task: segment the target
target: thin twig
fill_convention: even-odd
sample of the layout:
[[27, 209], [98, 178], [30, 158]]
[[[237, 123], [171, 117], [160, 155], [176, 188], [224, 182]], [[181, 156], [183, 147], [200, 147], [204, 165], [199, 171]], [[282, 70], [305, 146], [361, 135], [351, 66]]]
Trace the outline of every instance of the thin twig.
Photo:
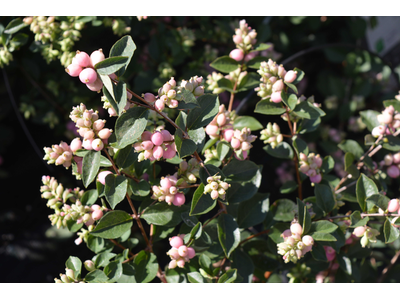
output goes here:
[[389, 265], [383, 269], [382, 274], [379, 279], [378, 282], [378, 283], [382, 283], [387, 275], [388, 271], [392, 268], [398, 259], [400, 255], [400, 251], [399, 249], [391, 260]]

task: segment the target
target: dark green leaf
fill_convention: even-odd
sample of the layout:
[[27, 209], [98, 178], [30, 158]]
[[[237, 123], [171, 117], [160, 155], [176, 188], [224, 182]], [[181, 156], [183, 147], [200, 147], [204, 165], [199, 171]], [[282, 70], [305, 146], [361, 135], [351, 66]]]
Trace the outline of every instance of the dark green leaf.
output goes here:
[[218, 218], [218, 238], [223, 249], [226, 257], [230, 258], [229, 257], [233, 250], [239, 245], [240, 239], [240, 233], [239, 228], [236, 222], [231, 215], [227, 214], [221, 214]]
[[334, 167], [335, 163], [333, 158], [330, 156], [326, 156], [325, 158], [324, 156], [323, 162], [321, 167], [321, 171], [325, 174], [326, 174], [332, 171]]
[[[199, 128], [197, 129], [188, 131], [188, 134], [191, 140], [195, 143], [197, 147], [198, 148], [196, 150], [199, 154], [203, 148], [205, 143], [206, 133], [205, 134], [204, 128]], [[178, 159], [179, 159], [177, 156], [175, 157]], [[176, 164], [180, 163], [181, 159], [180, 161]], [[169, 162], [171, 163], [170, 160]]]
[[235, 269], [230, 269], [219, 278], [218, 283], [231, 283], [236, 280], [237, 274], [237, 270]]
[[297, 72], [297, 76], [295, 80], [292, 83], [292, 84], [297, 85], [303, 78], [305, 74], [303, 71], [297, 68], [293, 68], [295, 69], [293, 70]]
[[85, 280], [86, 282], [95, 283], [106, 283], [108, 280], [109, 279], [102, 270], [100, 270], [97, 269], [90, 272], [85, 276]]
[[356, 186], [356, 192], [357, 200], [360, 206], [362, 211], [366, 211], [366, 200], [368, 197], [379, 193], [379, 191], [373, 180], [368, 178], [366, 175], [362, 174], [361, 175], [358, 180]]
[[228, 56], [222, 56], [213, 61], [210, 65], [213, 68], [221, 72], [225, 73], [229, 73], [239, 68], [239, 63], [235, 60], [231, 58]]
[[216, 205], [217, 201], [212, 199], [210, 195], [211, 194], [204, 194], [204, 185], [205, 184], [201, 183], [194, 193], [191, 205], [190, 216], [195, 215], [199, 215], [204, 214], [208, 212], [213, 209]]
[[66, 262], [66, 267], [73, 270], [76, 277], [78, 277], [81, 273], [82, 263], [80, 259], [78, 257], [70, 256]]
[[395, 110], [396, 111], [400, 111], [400, 102], [397, 100], [387, 100], [383, 101], [384, 106], [386, 107], [393, 106]]
[[136, 273], [134, 268], [132, 264], [130, 263], [124, 263], [126, 264], [122, 264], [122, 273], [121, 277], [116, 281], [119, 283], [136, 283], [135, 275]]
[[[295, 109], [295, 108], [297, 104], [298, 99], [296, 95], [294, 94], [288, 94], [283, 91], [281, 93], [282, 102], [283, 101], [287, 107], [291, 110]], [[290, 85], [292, 89], [296, 89], [295, 91], [297, 95], [297, 90], [294, 85], [289, 84], [289, 85], [286, 83], [288, 86]]]
[[138, 253], [134, 260], [135, 278], [138, 283], [146, 283], [152, 281], [156, 276], [158, 271], [158, 267], [157, 258], [153, 253], [148, 253], [143, 250]]
[[303, 154], [308, 155], [309, 152], [308, 147], [306, 142], [299, 138], [300, 137], [295, 136], [294, 138], [293, 136], [293, 147], [296, 151], [298, 157], [300, 154], [301, 153], [305, 153]]
[[17, 32], [21, 29], [29, 25], [27, 24], [25, 24], [20, 18], [16, 18], [9, 22], [4, 31], [2, 32], [5, 34], [13, 34]]
[[113, 90], [113, 94], [110, 94], [110, 93], [106, 87], [103, 87], [103, 92], [112, 106], [116, 112], [118, 116], [122, 116], [121, 115], [124, 111], [125, 105], [126, 107], [127, 99], [126, 84], [121, 81], [116, 85], [112, 85]]
[[371, 110], [367, 110], [365, 111], [361, 111], [360, 113], [362, 122], [367, 126], [369, 132], [370, 130], [370, 133], [373, 129], [374, 128], [380, 125], [380, 124], [377, 119], [377, 115], [381, 114], [380, 113], [376, 111]]
[[244, 251], [238, 248], [233, 252], [232, 257], [232, 263], [231, 267], [234, 269], [237, 269], [238, 274], [245, 280], [241, 282], [247, 283], [251, 283], [253, 279], [253, 275], [255, 268], [254, 264], [250, 256]]
[[103, 252], [101, 253], [100, 253], [94, 257], [93, 257], [92, 261], [94, 262], [96, 268], [104, 267], [109, 263], [111, 259], [115, 257], [116, 255], [115, 253]]
[[272, 156], [279, 158], [286, 159], [293, 159], [294, 155], [293, 149], [292, 148], [287, 142], [283, 141], [274, 148], [270, 145], [269, 144], [263, 148], [266, 152]]
[[195, 240], [199, 238], [202, 234], [202, 226], [201, 222], [198, 222], [192, 229], [190, 233], [190, 239], [195, 239]]
[[[223, 180], [225, 179], [225, 175], [224, 174], [219, 168], [212, 165], [206, 164], [205, 163], [205, 168], [200, 168], [199, 175], [202, 182], [206, 185], [208, 184], [207, 179], [210, 176], [216, 175], [221, 176], [221, 180]], [[207, 171], [205, 169], [206, 167]]]
[[269, 209], [269, 193], [265, 194], [258, 193], [250, 199], [239, 204], [237, 222], [239, 228], [246, 228], [251, 227], [263, 222]]
[[187, 116], [187, 125], [188, 129], [192, 130], [203, 127], [207, 126], [213, 119], [217, 114], [219, 110], [219, 100], [217, 95], [206, 94], [197, 98], [200, 107], [190, 110]]
[[128, 187], [132, 194], [139, 197], [144, 197], [150, 194], [151, 187], [149, 183], [143, 179], [138, 182], [132, 179], [129, 179], [129, 185]]
[[332, 235], [328, 233], [322, 232], [315, 232], [311, 234], [311, 235], [315, 242], [316, 241], [336, 241], [337, 239]]
[[231, 148], [229, 143], [223, 141], [218, 143], [217, 148], [218, 158], [219, 156], [220, 161], [223, 161], [229, 152], [230, 152]]
[[296, 106], [293, 111], [293, 113], [294, 113], [301, 118], [308, 119], [316, 119], [320, 117], [325, 115], [325, 114], [320, 112], [314, 105], [307, 101], [303, 101], [296, 105]]
[[262, 43], [261, 44], [257, 46], [254, 50], [253, 50], [249, 52], [261, 51], [269, 49], [271, 46], [272, 48], [272, 44], [268, 44]]
[[301, 200], [297, 198], [298, 214], [298, 220], [303, 229], [303, 235], [307, 234], [309, 231], [311, 227], [311, 218], [307, 208], [305, 204]]
[[109, 75], [116, 72], [117, 71], [126, 66], [129, 60], [129, 57], [123, 56], [113, 56], [115, 57], [110, 57], [100, 62], [99, 62], [94, 66], [97, 72], [102, 75]]
[[100, 167], [111, 167], [112, 165], [112, 164], [109, 159], [101, 155], [100, 158]]
[[240, 130], [244, 128], [245, 127], [249, 128], [252, 131], [256, 131], [262, 129], [264, 129], [263, 128], [262, 124], [253, 117], [249, 116], [240, 116], [234, 120], [234, 124], [233, 125], [234, 129], [238, 129]]
[[199, 260], [200, 267], [208, 274], [211, 275], [212, 273], [212, 269], [213, 269], [211, 260], [208, 256], [203, 253], [203, 254], [200, 255]]
[[119, 168], [127, 168], [132, 165], [136, 160], [137, 162], [138, 153], [135, 153], [135, 149], [131, 145], [127, 145], [125, 148], [118, 150], [115, 157], [115, 161], [116, 163]]
[[205, 283], [204, 277], [198, 272], [189, 272], [191, 273], [187, 273], [187, 276], [190, 283]]
[[268, 99], [265, 100], [262, 100], [257, 103], [254, 112], [267, 115], [280, 115], [286, 112], [286, 108], [282, 107], [282, 105], [278, 103], [269, 102], [271, 101]]
[[312, 132], [316, 130], [320, 124], [321, 122], [321, 118], [316, 118], [318, 119], [303, 119], [300, 123], [299, 130], [298, 128], [298, 133], [302, 134]]
[[353, 228], [366, 225], [368, 223], [369, 219], [369, 217], [366, 217], [362, 218], [360, 212], [358, 211], [354, 211], [356, 212], [352, 213], [350, 217], [351, 221], [351, 226], [348, 227]]
[[229, 92], [233, 93], [237, 92], [233, 90], [233, 85], [232, 81], [228, 79], [223, 77], [217, 81], [218, 87], [223, 89]]
[[180, 206], [180, 207], [173, 205], [169, 205], [165, 202], [161, 202], [151, 206], [147, 208], [141, 216], [141, 218], [145, 219], [147, 223], [162, 226], [170, 227], [174, 227], [179, 224], [182, 220], [181, 218], [181, 214], [188, 209], [186, 206]]
[[98, 253], [103, 250], [105, 243], [103, 238], [92, 236], [94, 235], [89, 234], [89, 236], [87, 240], [87, 247], [91, 250], [96, 253]]
[[280, 193], [285, 194], [290, 193], [296, 190], [298, 186], [298, 184], [294, 181], [287, 181], [282, 185], [280, 189]]
[[392, 225], [389, 219], [386, 219], [385, 223], [384, 224], [384, 230], [383, 228], [385, 239], [385, 243], [391, 243], [398, 239], [399, 235], [399, 230]]
[[389, 198], [381, 194], [373, 194], [375, 195], [368, 196], [365, 200], [366, 202], [370, 202], [380, 208], [384, 211], [388, 208], [388, 204], [390, 200]]
[[268, 57], [257, 56], [255, 57], [246, 63], [248, 68], [257, 69], [259, 69], [261, 65], [261, 62], [268, 61]]
[[259, 168], [254, 162], [247, 160], [242, 161], [234, 159], [222, 169], [222, 172], [226, 177], [229, 181], [236, 182], [250, 181], [256, 174], [259, 169]]
[[87, 190], [83, 195], [80, 200], [83, 206], [84, 205], [90, 206], [92, 205], [97, 201], [98, 197], [98, 191], [95, 189], [91, 189], [93, 190]]
[[132, 57], [136, 48], [136, 46], [132, 39], [132, 37], [128, 35], [126, 35], [116, 42], [112, 47], [110, 51], [110, 57], [121, 56], [123, 56], [128, 57], [128, 61], [126, 63], [121, 69], [116, 72], [116, 75], [119, 77], [123, 75], [126, 69], [129, 64]]
[[272, 204], [277, 207], [276, 208], [275, 214], [273, 218], [277, 221], [284, 221], [286, 222], [291, 221], [294, 219], [295, 211], [295, 203], [292, 201], [288, 199], [280, 199], [276, 201]]
[[80, 223], [78, 224], [76, 220], [70, 219], [65, 223], [67, 223], [67, 227], [69, 231], [73, 232], [77, 232], [78, 231], [82, 228], [83, 224], [84, 223]]
[[116, 282], [121, 276], [123, 271], [122, 264], [121, 262], [114, 262], [116, 261], [109, 263], [104, 269], [104, 273], [106, 274], [109, 279], [108, 282]]
[[110, 205], [113, 210], [115, 208], [117, 204], [124, 200], [125, 197], [127, 192], [128, 180], [126, 177], [119, 175], [110, 174], [106, 176], [105, 181], [105, 188], [104, 190], [106, 199]]
[[314, 191], [316, 198], [316, 202], [319, 207], [323, 210], [325, 215], [329, 213], [334, 208], [336, 204], [335, 200], [334, 195], [331, 188], [329, 186], [321, 184], [316, 184], [314, 190]]
[[101, 152], [99, 151], [91, 150], [83, 157], [82, 166], [82, 181], [86, 189], [89, 185], [96, 177], [100, 167], [100, 160]]
[[177, 94], [175, 99], [182, 102], [186, 104], [189, 109], [192, 109], [200, 106], [196, 98], [193, 94], [193, 93], [194, 92], [184, 89], [179, 93]]
[[320, 243], [315, 243], [312, 248], [312, 249], [311, 253], [314, 259], [318, 261], [322, 261], [327, 262], [327, 259], [324, 248], [323, 247]]
[[259, 85], [260, 81], [260, 77], [258, 74], [254, 73], [248, 73], [242, 78], [237, 88], [236, 92], [240, 92], [255, 88], [256, 87]]
[[229, 203], [234, 204], [232, 203], [237, 203], [248, 200], [255, 195], [259, 188], [261, 184], [262, 176], [261, 174], [262, 166], [257, 172], [255, 176], [249, 181], [245, 182], [230, 182], [231, 186], [227, 189], [225, 200]]
[[400, 138], [393, 136], [389, 135], [384, 138], [383, 148], [388, 150], [396, 152], [400, 151]]
[[91, 235], [107, 239], [115, 239], [120, 237], [127, 231], [131, 228], [133, 222], [133, 218], [127, 213], [123, 211], [116, 210], [112, 211], [106, 213], [100, 220], [95, 229], [91, 231]]
[[133, 107], [119, 117], [116, 122], [115, 129], [115, 134], [117, 141], [111, 144], [111, 146], [118, 149], [122, 149], [129, 145], [134, 143], [140, 138], [146, 127], [147, 123], [148, 110], [146, 108], [138, 107]]
[[310, 232], [314, 232], [331, 233], [335, 231], [338, 227], [337, 225], [329, 221], [325, 220], [321, 220], [319, 221], [313, 222], [311, 223]]
[[[18, 33], [12, 38], [10, 42], [11, 48], [15, 49], [23, 45], [28, 41], [29, 37], [27, 34], [23, 33]], [[9, 49], [10, 51], [11, 53], [11, 49]]]

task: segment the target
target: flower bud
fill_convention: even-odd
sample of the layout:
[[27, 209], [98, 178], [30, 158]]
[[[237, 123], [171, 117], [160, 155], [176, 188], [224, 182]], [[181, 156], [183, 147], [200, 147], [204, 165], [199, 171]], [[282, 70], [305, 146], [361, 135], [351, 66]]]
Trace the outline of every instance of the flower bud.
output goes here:
[[96, 81], [97, 77], [97, 74], [95, 70], [91, 68], [87, 68], [83, 70], [82, 70], [79, 75], [79, 78], [82, 83], [88, 84], [92, 84]]
[[91, 64], [89, 55], [85, 52], [82, 52], [78, 50], [73, 60], [73, 63], [75, 63], [79, 65], [84, 68], [89, 67], [90, 67], [90, 63]]
[[90, 58], [92, 68], [93, 67], [98, 63], [104, 60], [105, 58], [105, 56], [102, 50], [102, 48], [91, 53]]
[[80, 76], [78, 75], [82, 72], [83, 68], [77, 64], [70, 64], [65, 70], [70, 76], [75, 77]]
[[97, 210], [95, 210], [93, 211], [91, 216], [93, 220], [97, 221], [97, 220], [101, 219], [103, 215], [103, 211], [99, 209]]
[[91, 260], [86, 260], [84, 263], [84, 265], [87, 271], [91, 272], [92, 271], [96, 269], [95, 266], [94, 262]]
[[367, 229], [363, 226], [358, 226], [360, 227], [356, 227], [353, 232], [354, 235], [358, 237], [362, 237], [364, 234], [366, 230]]
[[299, 223], [295, 223], [290, 226], [290, 231], [291, 229], [292, 234], [297, 234], [301, 235], [303, 230], [301, 225]]
[[229, 55], [231, 58], [239, 62], [243, 60], [244, 56], [244, 54], [242, 50], [240, 49], [235, 49], [231, 51]]
[[304, 235], [306, 236], [303, 236], [302, 241], [305, 246], [312, 246], [314, 243], [314, 241], [312, 237], [308, 235]]
[[104, 185], [105, 185], [105, 179], [107, 175], [112, 174], [112, 172], [108, 171], [103, 171], [99, 173], [97, 179], [98, 181]]
[[284, 77], [285, 82], [290, 83], [292, 83], [297, 77], [297, 71], [295, 71], [291, 70], [287, 72]]
[[177, 248], [177, 249], [183, 245], [183, 240], [182, 238], [178, 236], [175, 236], [169, 239], [169, 244], [170, 242], [171, 247]]

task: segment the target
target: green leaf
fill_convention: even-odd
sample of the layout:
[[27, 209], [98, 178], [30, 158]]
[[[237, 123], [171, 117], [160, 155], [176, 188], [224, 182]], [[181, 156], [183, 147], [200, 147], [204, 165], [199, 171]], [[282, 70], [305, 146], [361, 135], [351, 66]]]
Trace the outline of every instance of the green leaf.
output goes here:
[[396, 152], [400, 151], [400, 138], [393, 136], [389, 135], [385, 137], [384, 142], [382, 145], [384, 149], [385, 149]]
[[255, 69], [259, 69], [261, 65], [261, 62], [268, 61], [268, 57], [258, 56], [255, 57], [246, 63], [247, 67], [250, 68]]
[[111, 167], [112, 165], [112, 164], [109, 159], [101, 155], [100, 158], [100, 167]]
[[257, 103], [254, 112], [267, 115], [280, 115], [286, 112], [286, 108], [282, 107], [282, 105], [278, 103], [269, 102], [271, 101], [268, 99], [264, 99], [266, 100], [262, 100]]
[[136, 48], [136, 46], [132, 39], [132, 37], [128, 35], [126, 35], [116, 42], [112, 47], [110, 51], [110, 57], [123, 56], [128, 57], [128, 61], [126, 63], [121, 69], [116, 72], [116, 75], [119, 77], [123, 75], [126, 70], [127, 66], [128, 66]]
[[134, 268], [132, 264], [130, 263], [124, 263], [126, 264], [122, 264], [122, 273], [121, 277], [116, 281], [119, 283], [136, 283], [135, 275], [136, 273]]
[[348, 139], [343, 141], [339, 144], [338, 145], [339, 148], [345, 152], [349, 152], [352, 153], [357, 160], [361, 157], [362, 157], [364, 153], [363, 149], [359, 144], [359, 143], [353, 140]]
[[376, 111], [372, 110], [368, 110], [364, 111], [361, 111], [360, 113], [362, 122], [367, 126], [369, 132], [370, 130], [370, 133], [373, 129], [374, 128], [380, 125], [380, 124], [377, 119], [377, 115], [381, 114], [380, 113]]
[[364, 200], [367, 202], [369, 202], [376, 206], [380, 208], [384, 211], [388, 208], [388, 204], [390, 200], [389, 198], [381, 194], [375, 194], [370, 196], [369, 196]]
[[199, 258], [199, 264], [200, 266], [207, 274], [212, 275], [213, 272], [212, 271], [213, 268], [211, 260], [206, 254], [202, 253]]
[[257, 46], [254, 50], [250, 51], [251, 52], [261, 51], [266, 50], [272, 47], [272, 44], [261, 43], [261, 44]]
[[76, 277], [78, 277], [81, 273], [82, 263], [80, 259], [78, 257], [70, 256], [66, 262], [66, 267], [73, 270]]
[[210, 148], [218, 141], [219, 141], [219, 138], [212, 139], [212, 138], [208, 140], [204, 146], [201, 152], [203, 154], [204, 154], [206, 150]]
[[[294, 94], [288, 94], [283, 91], [282, 90], [281, 95], [282, 100], [288, 108], [292, 111], [296, 107], [298, 99], [296, 95]], [[295, 90], [296, 94], [297, 94], [297, 89]]]
[[287, 181], [282, 185], [280, 189], [280, 193], [285, 194], [290, 193], [296, 190], [298, 186], [298, 184], [294, 181]]
[[320, 117], [325, 115], [325, 113], [321, 113], [316, 107], [309, 102], [307, 101], [303, 101], [296, 105], [296, 106], [292, 112], [301, 118], [308, 119], [316, 119]]
[[210, 94], [206, 94], [197, 98], [198, 104], [199, 102], [199, 107], [190, 110], [187, 116], [187, 125], [188, 129], [192, 130], [204, 127], [208, 125], [219, 112], [219, 100], [217, 95]]
[[315, 260], [320, 261], [327, 262], [327, 259], [324, 248], [323, 247], [320, 243], [315, 243], [312, 248], [311, 254]]
[[300, 123], [299, 130], [298, 128], [298, 133], [303, 134], [315, 131], [319, 126], [321, 122], [321, 118], [316, 118], [318, 119], [303, 119]]
[[185, 89], [184, 88], [181, 92], [176, 95], [175, 99], [182, 102], [186, 104], [187, 108], [185, 109], [192, 109], [200, 106], [196, 98], [193, 94], [193, 92]]
[[239, 276], [243, 278], [242, 282], [247, 283], [251, 283], [253, 280], [253, 275], [255, 268], [252, 258], [246, 252], [241, 249], [236, 249], [232, 254], [232, 263], [231, 268], [233, 269], [237, 269], [237, 272]]
[[140, 197], [144, 197], [150, 194], [151, 187], [149, 183], [143, 179], [138, 182], [130, 178], [129, 178], [128, 182], [129, 182], [128, 188], [131, 193], [136, 196]]
[[391, 224], [390, 220], [388, 219], [387, 218], [384, 224], [384, 230], [383, 228], [385, 239], [385, 243], [391, 243], [398, 239], [399, 235], [399, 230]]
[[4, 31], [3, 30], [3, 34], [13, 34], [17, 32], [21, 29], [29, 25], [27, 24], [25, 24], [20, 18], [16, 18], [9, 22]]
[[369, 217], [366, 217], [362, 218], [360, 213], [359, 211], [355, 211], [355, 212], [351, 214], [350, 218], [351, 222], [351, 226], [348, 227], [353, 228], [355, 228], [361, 226], [363, 226], [367, 224], [369, 220]]
[[223, 161], [226, 157], [229, 152], [230, 152], [231, 148], [230, 144], [224, 141], [218, 143], [217, 148], [218, 158], [219, 156], [220, 161]]
[[132, 165], [136, 160], [137, 162], [138, 154], [139, 153], [135, 153], [135, 149], [131, 145], [127, 145], [125, 148], [118, 150], [114, 158], [116, 163], [119, 168], [127, 168]]
[[303, 154], [308, 155], [309, 151], [307, 143], [297, 136], [293, 137], [293, 147], [295, 150], [297, 154], [297, 156], [300, 156], [300, 153], [305, 153]]
[[332, 171], [334, 167], [335, 163], [333, 158], [330, 156], [326, 156], [325, 158], [324, 156], [323, 162], [321, 167], [321, 171], [325, 174], [326, 174]]
[[250, 199], [239, 204], [237, 222], [239, 228], [247, 228], [259, 224], [263, 222], [269, 210], [269, 193], [264, 194], [258, 193]]
[[109, 263], [104, 269], [104, 273], [106, 274], [109, 279], [108, 282], [112, 283], [117, 281], [121, 276], [123, 271], [122, 264], [121, 262], [114, 262], [116, 261]]
[[315, 232], [311, 234], [311, 236], [314, 240], [315, 241], [329, 241], [327, 242], [333, 241], [333, 242], [338, 240], [332, 235], [328, 233], [322, 232]]
[[91, 150], [83, 157], [82, 166], [82, 181], [86, 189], [89, 185], [96, 177], [100, 167], [100, 160], [101, 152], [99, 151]]
[[10, 52], [13, 52], [10, 50], [14, 50], [13, 51], [17, 48], [23, 45], [28, 41], [29, 37], [27, 34], [23, 33], [18, 33], [11, 39], [10, 44], [10, 45], [12, 49], [9, 49]]
[[259, 167], [253, 162], [249, 160], [244, 160], [242, 161], [234, 159], [222, 169], [222, 172], [229, 181], [236, 182], [250, 181], [256, 174], [259, 169]]
[[90, 206], [92, 205], [97, 201], [98, 197], [98, 191], [95, 189], [91, 189], [93, 190], [87, 190], [82, 196], [80, 200], [83, 206], [84, 205]]
[[195, 239], [195, 240], [199, 238], [202, 234], [202, 223], [200, 222], [198, 222], [192, 229], [190, 233], [190, 239]]
[[311, 223], [310, 232], [314, 232], [331, 233], [335, 231], [338, 227], [337, 225], [329, 221], [325, 220], [321, 220], [319, 221], [313, 222]]
[[91, 250], [96, 253], [98, 253], [103, 250], [105, 243], [103, 238], [92, 236], [94, 235], [89, 234], [89, 236], [87, 240], [87, 247]]
[[336, 204], [335, 200], [334, 195], [331, 188], [329, 186], [321, 184], [315, 184], [314, 192], [316, 197], [316, 202], [319, 207], [323, 210], [325, 215], [329, 213], [334, 208]]
[[294, 153], [292, 148], [287, 142], [283, 141], [274, 148], [270, 145], [269, 144], [263, 148], [266, 152], [272, 156], [279, 158], [292, 160], [294, 156]]
[[111, 144], [111, 146], [118, 149], [122, 149], [129, 145], [134, 143], [140, 138], [146, 127], [147, 123], [148, 111], [146, 108], [138, 107], [133, 107], [119, 117], [116, 122], [115, 129], [115, 134], [117, 141]]
[[107, 239], [115, 239], [121, 237], [126, 231], [130, 229], [133, 223], [133, 218], [127, 213], [123, 211], [116, 210], [112, 211], [106, 213], [100, 220], [95, 229], [91, 231], [91, 235]]
[[239, 244], [240, 240], [240, 233], [239, 228], [236, 222], [231, 215], [227, 214], [221, 214], [218, 218], [218, 238], [225, 254], [225, 256], [229, 258], [230, 255], [233, 251]]
[[217, 81], [218, 87], [223, 89], [229, 92], [233, 93], [237, 92], [233, 89], [233, 84], [231, 80], [228, 79], [223, 77]]
[[97, 72], [102, 75], [109, 75], [121, 69], [121, 68], [126, 66], [129, 60], [129, 57], [123, 56], [117, 56], [113, 57], [110, 57], [100, 62], [99, 62], [94, 66]]
[[212, 210], [216, 205], [217, 201], [212, 199], [210, 195], [211, 194], [204, 194], [204, 185], [205, 184], [201, 183], [194, 193], [193, 196], [191, 205], [190, 216], [204, 214]]
[[291, 221], [294, 219], [295, 211], [295, 203], [292, 201], [288, 199], [279, 199], [273, 203], [273, 206], [276, 206], [276, 210], [273, 219], [277, 221], [282, 221], [286, 222]]
[[109, 263], [111, 259], [115, 257], [116, 255], [115, 253], [104, 252], [97, 254], [92, 260], [94, 263], [96, 268], [104, 267]]
[[250, 89], [252, 89], [258, 86], [260, 82], [260, 77], [258, 74], [254, 73], [249, 73], [245, 75], [240, 82], [237, 88], [236, 93], [249, 90]]
[[126, 107], [127, 99], [126, 84], [121, 81], [116, 85], [114, 84], [112, 85], [113, 93], [112, 95], [104, 85], [103, 89], [102, 89], [104, 94], [116, 112], [118, 116], [122, 116], [121, 115], [124, 111], [125, 105]]
[[165, 202], [160, 202], [146, 208], [144, 212], [141, 216], [141, 218], [146, 220], [147, 223], [162, 226], [170, 227], [174, 227], [182, 221], [181, 216], [183, 212], [187, 211], [188, 208], [185, 206], [180, 206], [180, 207], [173, 205], [169, 205]]
[[[99, 74], [101, 81], [102, 81], [105, 88], [114, 100], [115, 100], [114, 89], [114, 83], [113, 83], [108, 75], [103, 75]], [[103, 89], [104, 91], [104, 88]]]
[[305, 74], [303, 71], [297, 68], [294, 68], [294, 71], [297, 71], [297, 75], [296, 79], [292, 82], [292, 84], [297, 85], [303, 78]]
[[134, 260], [135, 278], [138, 283], [146, 283], [152, 281], [156, 276], [158, 271], [158, 267], [157, 258], [153, 253], [149, 253], [143, 250], [137, 254], [137, 255]]
[[230, 269], [219, 278], [218, 283], [231, 283], [236, 280], [237, 274], [237, 269]]
[[237, 203], [248, 200], [255, 195], [259, 188], [261, 184], [262, 177], [261, 173], [262, 167], [260, 167], [255, 176], [251, 180], [244, 182], [230, 182], [231, 186], [227, 189], [225, 200], [229, 203], [234, 204], [232, 203]]
[[379, 193], [379, 191], [373, 180], [368, 178], [366, 175], [362, 174], [361, 175], [358, 180], [356, 186], [356, 194], [357, 200], [360, 206], [362, 211], [366, 211], [366, 200], [368, 197]]
[[114, 209], [118, 203], [119, 203], [124, 200], [124, 199], [126, 195], [128, 183], [128, 179], [125, 177], [120, 175], [108, 174], [105, 179], [105, 188], [104, 190], [106, 199], [110, 205], [112, 209]]
[[83, 223], [79, 223], [79, 225], [76, 220], [70, 219], [66, 221], [68, 230], [71, 232], [76, 232], [80, 230], [83, 226]]
[[101, 270], [96, 269], [88, 273], [85, 277], [85, 281], [91, 283], [106, 283], [108, 280], [109, 279], [105, 273]]
[[286, 85], [287, 86], [291, 89], [292, 89], [295, 94], [298, 94], [298, 92], [297, 88], [294, 84], [286, 82], [285, 80], [284, 82]]
[[[176, 129], [175, 134], [175, 143], [179, 157], [182, 158], [189, 155], [193, 154], [197, 149], [197, 145], [192, 140], [183, 138], [183, 134], [181, 130], [180, 129]], [[181, 111], [175, 121], [178, 126], [182, 129], [185, 130], [187, 122], [186, 123], [187, 117], [187, 115], [182, 111]]]
[[204, 277], [198, 272], [189, 272], [191, 273], [187, 273], [187, 276], [190, 283], [205, 283]]
[[384, 106], [386, 107], [393, 106], [395, 110], [396, 111], [400, 111], [400, 101], [396, 100], [387, 100], [383, 101]]
[[297, 198], [298, 214], [298, 220], [303, 229], [303, 235], [307, 234], [309, 231], [311, 227], [311, 218], [307, 208], [305, 204], [301, 200]]
[[262, 124], [253, 117], [249, 116], [240, 116], [235, 119], [233, 125], [234, 129], [238, 129], [240, 130], [244, 128], [245, 127], [249, 128], [252, 131], [256, 131], [262, 129], [264, 129], [263, 128]]
[[225, 73], [229, 73], [239, 68], [239, 63], [235, 60], [231, 58], [228, 56], [222, 56], [213, 61], [210, 65], [213, 68], [221, 72]]

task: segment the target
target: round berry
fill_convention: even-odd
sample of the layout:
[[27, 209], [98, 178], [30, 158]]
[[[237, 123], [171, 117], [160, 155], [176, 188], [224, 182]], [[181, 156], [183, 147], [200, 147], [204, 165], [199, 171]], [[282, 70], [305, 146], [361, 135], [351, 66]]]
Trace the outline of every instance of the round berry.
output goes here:
[[88, 84], [92, 84], [96, 81], [97, 77], [97, 74], [95, 70], [91, 68], [87, 68], [81, 71], [79, 75], [79, 79], [80, 79], [82, 83]]

